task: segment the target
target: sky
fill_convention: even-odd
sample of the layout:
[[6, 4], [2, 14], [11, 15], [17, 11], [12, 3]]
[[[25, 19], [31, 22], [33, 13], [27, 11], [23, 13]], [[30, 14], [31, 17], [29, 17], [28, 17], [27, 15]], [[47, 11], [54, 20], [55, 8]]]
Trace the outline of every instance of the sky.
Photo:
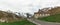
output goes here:
[[37, 9], [43, 9], [41, 8], [49, 7], [60, 6], [60, 0], [0, 0], [0, 10], [4, 10], [5, 11], [10, 10], [14, 12], [18, 12], [29, 13], [33, 13], [37, 11], [39, 10]]

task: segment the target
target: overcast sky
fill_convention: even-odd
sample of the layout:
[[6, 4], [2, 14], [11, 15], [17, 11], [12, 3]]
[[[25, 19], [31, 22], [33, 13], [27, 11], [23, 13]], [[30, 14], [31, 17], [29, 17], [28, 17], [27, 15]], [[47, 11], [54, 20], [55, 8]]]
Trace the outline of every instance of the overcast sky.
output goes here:
[[18, 12], [22, 12], [26, 13], [29, 12], [27, 13], [32, 13], [38, 10], [39, 9], [41, 9], [45, 7], [49, 7], [60, 6], [60, 0], [0, 0], [0, 10], [10, 10], [16, 12], [17, 11]]

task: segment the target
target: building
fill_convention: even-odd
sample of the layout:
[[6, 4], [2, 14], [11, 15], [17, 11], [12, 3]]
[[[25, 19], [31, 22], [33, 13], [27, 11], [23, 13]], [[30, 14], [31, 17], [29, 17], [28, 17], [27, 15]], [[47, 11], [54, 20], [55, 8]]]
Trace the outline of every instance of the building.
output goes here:
[[[50, 9], [49, 11], [47, 7], [48, 12], [47, 10], [46, 12], [44, 11], [39, 9], [37, 13], [36, 11], [34, 14], [34, 18], [44, 17], [49, 16], [50, 16]], [[44, 8], [44, 10], [45, 10], [45, 9]]]
[[53, 7], [55, 8], [51, 7], [50, 9], [48, 8], [41, 9], [41, 11], [39, 8], [38, 12], [35, 12], [34, 14], [34, 18], [45, 17], [52, 15], [59, 14], [60, 14], [60, 6], [58, 7]]

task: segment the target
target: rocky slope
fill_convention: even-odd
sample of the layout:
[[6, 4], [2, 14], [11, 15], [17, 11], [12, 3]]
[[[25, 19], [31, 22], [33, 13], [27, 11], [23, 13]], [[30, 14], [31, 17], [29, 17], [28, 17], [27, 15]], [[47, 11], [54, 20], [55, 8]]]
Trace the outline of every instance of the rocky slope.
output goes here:
[[49, 13], [52, 15], [56, 14], [60, 14], [60, 7], [58, 6], [53, 8], [52, 6], [49, 10], [49, 7], [47, 8], [42, 9], [42, 11]]
[[0, 11], [0, 22], [10, 22], [22, 20], [23, 18], [18, 16], [14, 13], [4, 12], [6, 11]]

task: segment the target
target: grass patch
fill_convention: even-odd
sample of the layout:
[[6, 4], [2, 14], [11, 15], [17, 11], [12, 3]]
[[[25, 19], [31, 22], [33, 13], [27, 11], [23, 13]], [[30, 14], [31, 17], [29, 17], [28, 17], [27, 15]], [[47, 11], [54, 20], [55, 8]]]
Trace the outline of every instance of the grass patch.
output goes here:
[[0, 25], [36, 25], [26, 20], [22, 20], [22, 21], [11, 22], [7, 23], [1, 23], [0, 21]]
[[37, 18], [40, 20], [51, 22], [59, 22], [60, 24], [60, 14], [55, 14], [57, 15], [52, 15], [47, 17], [41, 18]]

